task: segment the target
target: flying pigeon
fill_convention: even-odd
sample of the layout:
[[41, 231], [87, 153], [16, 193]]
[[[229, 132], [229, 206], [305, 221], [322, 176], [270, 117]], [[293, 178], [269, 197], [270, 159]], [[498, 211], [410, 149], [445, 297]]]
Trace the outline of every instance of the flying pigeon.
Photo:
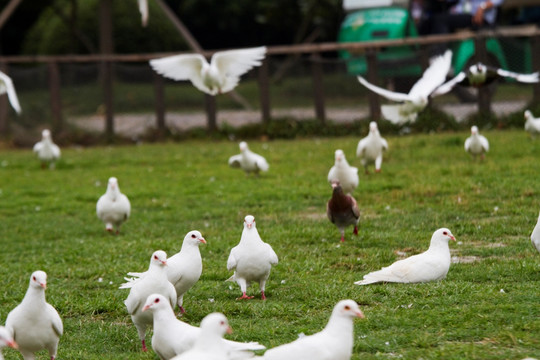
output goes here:
[[228, 161], [229, 166], [235, 168], [240, 168], [244, 170], [248, 176], [252, 172], [258, 175], [259, 171], [267, 172], [269, 168], [269, 165], [265, 158], [249, 150], [247, 143], [243, 141], [239, 145], [241, 153], [237, 155], [231, 156]]
[[[167, 275], [168, 279], [175, 287], [177, 298], [177, 304], [182, 314], [185, 313], [183, 306], [183, 296], [199, 279], [202, 272], [202, 260], [198, 246], [202, 243], [206, 244], [206, 240], [204, 239], [199, 231], [194, 230], [187, 233], [184, 239], [180, 252], [167, 259]], [[138, 279], [147, 273], [139, 273], [131, 272], [127, 274]], [[137, 279], [131, 279], [132, 282]]]
[[176, 80], [190, 80], [195, 87], [201, 91], [213, 96], [231, 91], [237, 86], [241, 76], [255, 66], [261, 65], [266, 53], [266, 47], [261, 47], [215, 52], [209, 64], [203, 55], [199, 54], [185, 54], [150, 60], [150, 64], [155, 71], [164, 76]]
[[528, 74], [521, 74], [485, 65], [480, 62], [472, 65], [466, 70], [459, 73], [453, 78], [440, 86], [435, 90], [433, 95], [436, 96], [445, 94], [452, 90], [454, 86], [459, 85], [469, 87], [480, 87], [491, 83], [500, 77], [509, 77], [523, 83], [535, 83], [539, 82], [539, 72]]
[[525, 123], [524, 128], [525, 126], [525, 131], [529, 132], [534, 139], [538, 133], [539, 135], [540, 131], [540, 118], [535, 118], [529, 110], [526, 110], [524, 113]]
[[144, 275], [137, 279], [125, 279], [129, 281], [121, 285], [119, 289], [130, 288], [130, 292], [127, 298], [124, 302], [133, 322], [137, 329], [142, 345], [142, 351], [147, 351], [145, 340], [145, 334], [147, 326], [152, 324], [153, 318], [151, 313], [142, 311], [144, 305], [149, 295], [156, 293], [164, 296], [173, 309], [177, 300], [175, 288], [167, 279], [167, 256], [164, 251], [158, 250], [153, 253], [150, 262], [149, 270]]
[[448, 240], [456, 240], [450, 231], [444, 227], [434, 232], [432, 236], [429, 249], [424, 252], [395, 262], [388, 267], [384, 267], [380, 270], [364, 275], [363, 280], [355, 282], [356, 285], [364, 285], [382, 282], [409, 283], [416, 283], [440, 280], [445, 278], [449, 269], [451, 260]]
[[477, 126], [471, 126], [471, 136], [467, 138], [464, 145], [465, 151], [469, 152], [473, 157], [480, 155], [483, 160], [485, 156], [485, 152], [489, 152], [489, 143], [487, 139], [483, 136], [479, 134]]
[[145, 27], [147, 26], [148, 19], [149, 15], [148, 4], [147, 0], [138, 0], [138, 4], [139, 10], [141, 14], [141, 18], [142, 26]]
[[2, 354], [1, 349], [5, 347], [10, 347], [14, 349], [17, 349], [18, 347], [17, 343], [14, 341], [12, 336], [8, 330], [4, 327], [0, 325], [0, 360], [4, 360], [4, 358]]
[[389, 149], [387, 141], [383, 138], [381, 136], [376, 122], [370, 122], [369, 126], [370, 128], [369, 135], [359, 141], [356, 152], [357, 157], [361, 157], [361, 162], [365, 169], [366, 174], [368, 174], [368, 165], [374, 163], [375, 165], [375, 172], [380, 172], [383, 158], [383, 152]]
[[354, 300], [341, 300], [335, 305], [330, 318], [326, 326], [321, 332], [311, 335], [301, 337], [293, 342], [275, 347], [266, 351], [262, 359], [269, 360], [349, 360], [352, 355], [354, 341], [353, 326], [353, 319], [358, 318], [364, 318], [364, 315]]
[[[143, 309], [143, 313], [148, 311], [153, 313], [153, 326], [152, 347], [161, 360], [168, 360], [187, 351], [192, 348], [202, 329], [186, 323], [176, 318], [174, 312], [166, 298], [162, 295], [158, 294], [153, 294], [148, 297]], [[250, 350], [262, 350], [266, 348], [257, 342], [243, 343], [227, 340], [222, 340], [227, 351], [231, 354], [239, 354], [246, 353]]]
[[229, 271], [234, 270], [234, 274], [226, 281], [236, 281], [240, 287], [242, 292], [242, 297], [236, 299], [250, 299], [254, 296], [246, 296], [247, 287], [252, 282], [258, 282], [262, 299], [266, 300], [265, 291], [265, 284], [270, 274], [271, 267], [278, 263], [278, 257], [270, 245], [262, 241], [257, 230], [255, 220], [252, 215], [246, 215], [244, 222], [244, 227], [239, 244], [231, 250], [227, 263], [227, 268]]
[[45, 301], [45, 291], [47, 284], [47, 274], [42, 271], [34, 271], [31, 276], [28, 289], [21, 303], [10, 312], [7, 317], [5, 327], [12, 335], [18, 346], [18, 348], [25, 360], [33, 360], [36, 352], [45, 349], [49, 352], [50, 359], [54, 360], [56, 357], [59, 340], [63, 333], [63, 323], [56, 309]]
[[52, 141], [51, 134], [47, 128], [42, 131], [42, 140], [36, 143], [33, 148], [33, 152], [35, 152], [41, 162], [41, 167], [44, 168], [46, 167], [48, 162], [50, 168], [54, 168], [55, 162], [60, 158], [61, 154], [60, 148]]
[[535, 226], [531, 235], [531, 241], [532, 243], [539, 252], [540, 252], [540, 214], [536, 225]]
[[341, 236], [341, 242], [345, 241], [344, 235], [346, 227], [350, 225], [354, 226], [353, 234], [358, 235], [358, 229], [357, 227], [359, 222], [360, 212], [356, 200], [350, 195], [345, 195], [339, 183], [332, 183], [333, 191], [332, 198], [327, 203], [327, 207], [326, 212], [329, 219], [339, 229]]
[[351, 194], [358, 185], [359, 184], [358, 169], [349, 165], [346, 159], [344, 152], [340, 149], [335, 151], [335, 164], [330, 170], [328, 174], [328, 182], [331, 184], [337, 182], [339, 182], [345, 193]]
[[130, 202], [126, 195], [120, 192], [117, 178], [111, 177], [108, 181], [106, 193], [100, 197], [96, 205], [96, 210], [98, 218], [102, 220], [105, 223], [107, 231], [112, 232], [114, 227], [116, 227], [116, 232], [118, 235], [121, 224], [129, 218], [131, 209]]
[[437, 87], [443, 84], [450, 69], [451, 65], [452, 52], [448, 49], [444, 55], [438, 56], [431, 60], [431, 64], [425, 71], [422, 76], [413, 86], [408, 94], [394, 92], [381, 88], [370, 83], [362, 77], [358, 76], [360, 83], [372, 91], [392, 101], [403, 102], [401, 105], [386, 105], [381, 107], [383, 117], [395, 124], [402, 124], [415, 121], [418, 113], [420, 112], [427, 106], [429, 98]]
[[8, 99], [11, 105], [18, 114], [21, 114], [21, 109], [15, 89], [12, 81], [10, 77], [4, 73], [0, 71], [0, 95], [6, 93], [7, 93]]

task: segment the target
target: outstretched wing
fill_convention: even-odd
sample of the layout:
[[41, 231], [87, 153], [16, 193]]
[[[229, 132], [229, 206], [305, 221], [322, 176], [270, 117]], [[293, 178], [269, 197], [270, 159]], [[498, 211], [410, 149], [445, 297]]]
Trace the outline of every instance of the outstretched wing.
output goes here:
[[357, 76], [360, 83], [370, 90], [390, 100], [399, 102], [406, 101], [410, 101], [411, 97], [407, 94], [390, 91], [377, 86], [370, 83], [361, 76]]
[[433, 59], [429, 67], [425, 71], [420, 79], [414, 84], [409, 93], [412, 98], [422, 97], [428, 98], [434, 90], [444, 83], [451, 66], [452, 52], [448, 49], [444, 54]]
[[497, 69], [488, 67], [489, 70], [494, 70], [499, 76], [512, 78], [520, 82], [525, 83], [535, 83], [539, 82], [539, 72], [537, 72], [529, 74], [522, 74], [509, 71], [502, 69]]
[[[6, 92], [7, 92], [8, 98], [10, 102], [10, 103], [17, 113], [19, 114], [21, 113], [21, 109], [15, 89], [12, 81], [10, 77], [5, 74], [1, 72], [0, 73], [0, 94]], [[5, 91], [2, 91], [2, 87], [3, 89]]]
[[241, 166], [241, 156], [239, 153], [238, 155], [234, 155], [230, 157], [228, 161], [228, 165], [233, 168], [240, 168]]
[[251, 48], [245, 49], [224, 51], [215, 53], [212, 58], [212, 65], [216, 66], [220, 74], [225, 78], [225, 82], [220, 89], [224, 93], [232, 90], [238, 84], [240, 76], [244, 74], [255, 66], [260, 66], [266, 54], [266, 47], [261, 47]]
[[466, 79], [467, 79], [466, 73], [462, 71], [462, 72], [458, 73], [455, 77], [443, 84], [434, 90], [431, 96], [436, 96], [443, 95], [454, 89], [452, 88], [458, 84], [460, 84]]
[[183, 55], [179, 55], [150, 60], [150, 65], [156, 72], [168, 78], [179, 81], [180, 80], [190, 80], [197, 89], [206, 93], [210, 93], [210, 89], [204, 84], [201, 74], [201, 70], [206, 60], [201, 54], [184, 54]]
[[145, 27], [147, 26], [148, 18], [149, 15], [148, 4], [147, 0], [138, 0], [138, 5], [141, 16], [142, 26]]

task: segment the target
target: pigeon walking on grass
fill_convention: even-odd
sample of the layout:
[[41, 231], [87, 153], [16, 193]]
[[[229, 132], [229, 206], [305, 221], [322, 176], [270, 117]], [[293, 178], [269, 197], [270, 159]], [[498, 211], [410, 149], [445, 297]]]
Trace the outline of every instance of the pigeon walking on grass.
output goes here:
[[37, 155], [41, 163], [41, 168], [46, 168], [48, 163], [48, 165], [51, 169], [55, 167], [55, 162], [60, 158], [61, 154], [60, 148], [52, 141], [51, 134], [47, 128], [42, 131], [42, 140], [38, 142], [34, 145], [33, 150]]
[[[170, 304], [164, 296], [159, 294], [153, 294], [148, 297], [142, 312], [149, 312], [153, 313], [153, 326], [152, 347], [161, 360], [168, 360], [191, 349], [201, 333], [201, 329], [186, 323], [176, 318], [172, 308]], [[256, 342], [244, 343], [227, 340], [221, 340], [228, 353], [232, 355], [236, 353], [241, 354], [245, 352], [247, 353], [251, 350], [263, 350], [265, 347]]]
[[266, 351], [263, 357], [266, 360], [347, 360], [351, 359], [354, 342], [354, 327], [353, 320], [356, 318], [364, 318], [364, 315], [354, 300], [341, 300], [335, 305], [330, 318], [326, 326], [321, 332], [311, 335], [301, 337], [293, 342], [275, 347]]
[[18, 347], [17, 343], [14, 341], [13, 337], [9, 331], [4, 327], [0, 325], [0, 360], [4, 360], [4, 358], [2, 354], [1, 349], [5, 347], [9, 347], [15, 349], [19, 348]]
[[357, 157], [361, 157], [361, 162], [365, 169], [366, 174], [368, 174], [368, 164], [375, 164], [375, 172], [380, 172], [383, 159], [383, 153], [388, 150], [388, 142], [383, 138], [381, 136], [376, 122], [370, 122], [369, 126], [370, 128], [369, 135], [359, 141], [356, 152]]
[[475, 158], [479, 155], [483, 160], [485, 157], [485, 153], [489, 151], [489, 142], [484, 136], [479, 134], [478, 127], [473, 125], [471, 128], [471, 136], [466, 139], [464, 146], [465, 150], [469, 153]]
[[240, 80], [240, 76], [248, 72], [251, 68], [261, 65], [266, 53], [266, 47], [261, 47], [215, 52], [209, 64], [204, 55], [198, 54], [186, 54], [173, 56], [151, 60], [150, 64], [155, 71], [164, 76], [176, 80], [190, 80], [195, 87], [201, 91], [213, 96], [231, 91], [236, 87]]
[[449, 229], [441, 228], [434, 232], [431, 239], [430, 245], [427, 251], [395, 262], [389, 266], [377, 271], [364, 275], [363, 280], [355, 282], [356, 285], [364, 285], [382, 282], [407, 283], [417, 283], [441, 280], [445, 278], [449, 270], [451, 259], [448, 243], [450, 239], [456, 241]]
[[356, 200], [350, 195], [345, 195], [339, 183], [332, 183], [333, 193], [331, 198], [327, 203], [327, 207], [326, 211], [329, 219], [339, 229], [341, 236], [341, 242], [345, 242], [345, 228], [352, 225], [354, 228], [353, 232], [356, 236], [358, 233], [358, 225], [360, 216], [360, 212]]
[[351, 194], [355, 190], [359, 183], [358, 169], [349, 165], [345, 156], [343, 150], [339, 149], [335, 151], [335, 164], [330, 170], [328, 174], [328, 182], [331, 184], [338, 182], [341, 186], [346, 194]]
[[34, 271], [31, 276], [28, 289], [21, 303], [8, 314], [5, 327], [12, 336], [25, 360], [31, 360], [35, 359], [34, 353], [44, 349], [48, 351], [51, 360], [56, 358], [59, 340], [63, 333], [63, 323], [58, 313], [54, 307], [45, 301], [45, 290], [47, 286], [47, 274], [42, 271]]
[[13, 108], [17, 113], [17, 114], [21, 114], [21, 107], [12, 81], [10, 77], [4, 73], [0, 71], [0, 95], [6, 93], [7, 93], [8, 99], [10, 103]]
[[147, 326], [152, 326], [153, 318], [151, 312], [143, 312], [143, 308], [148, 296], [156, 293], [163, 295], [173, 309], [178, 298], [174, 286], [167, 280], [167, 257], [164, 251], [158, 250], [152, 254], [148, 271], [142, 276], [136, 279], [125, 278], [129, 281], [121, 285], [120, 289], [130, 288], [130, 292], [127, 298], [124, 302], [135, 326], [136, 326], [139, 338], [142, 344], [142, 350], [147, 351], [145, 340], [145, 335]]
[[539, 133], [540, 135], [540, 118], [535, 118], [531, 112], [532, 111], [526, 110], [524, 113], [525, 123], [524, 127], [526, 131], [530, 133], [532, 137], [533, 138], [535, 138]]
[[118, 235], [121, 224], [129, 218], [131, 209], [130, 202], [126, 195], [122, 194], [119, 188], [118, 181], [115, 177], [110, 177], [108, 183], [106, 193], [100, 197], [96, 205], [97, 216], [105, 223], [107, 231], [112, 232], [116, 226], [116, 232]]
[[247, 176], [251, 173], [258, 175], [260, 171], [266, 172], [269, 168], [269, 164], [264, 157], [249, 150], [248, 146], [246, 142], [241, 142], [239, 146], [241, 153], [237, 155], [231, 156], [228, 161], [229, 166], [235, 168], [240, 168], [245, 171]]
[[231, 250], [227, 263], [227, 268], [229, 271], [234, 270], [234, 274], [226, 281], [234, 281], [241, 287], [242, 295], [239, 299], [250, 299], [254, 296], [247, 296], [246, 291], [251, 282], [258, 282], [262, 299], [266, 300], [265, 291], [265, 285], [270, 273], [272, 265], [278, 264], [278, 257], [270, 245], [263, 242], [257, 230], [255, 220], [252, 215], [247, 215], [244, 220], [244, 227], [239, 244]]

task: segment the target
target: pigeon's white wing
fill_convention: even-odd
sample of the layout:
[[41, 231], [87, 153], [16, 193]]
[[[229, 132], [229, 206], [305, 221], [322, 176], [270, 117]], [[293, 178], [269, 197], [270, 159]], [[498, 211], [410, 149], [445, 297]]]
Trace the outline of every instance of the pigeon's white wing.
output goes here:
[[146, 27], [148, 20], [149, 12], [148, 8], [148, 4], [147, 0], [138, 0], [138, 4], [139, 10], [141, 14], [141, 19], [143, 28], [144, 27]]
[[496, 69], [497, 74], [504, 77], [509, 77], [515, 79], [520, 82], [527, 83], [535, 83], [539, 82], [539, 72], [537, 72], [529, 74], [521, 74], [501, 69]]
[[61, 154], [60, 148], [55, 144], [53, 144], [52, 143], [51, 148], [53, 155], [53, 157], [56, 159], [60, 158]]
[[234, 247], [231, 251], [227, 262], [227, 269], [230, 271], [236, 268], [237, 263], [236, 252], [238, 251], [238, 247]]
[[407, 94], [390, 91], [379, 87], [370, 83], [361, 76], [356, 77], [358, 78], [359, 82], [370, 90], [390, 100], [399, 102], [404, 101], [410, 101], [411, 97]]
[[367, 146], [369, 140], [366, 138], [364, 138], [360, 140], [357, 146], [356, 154], [358, 158], [359, 157], [362, 156]]
[[150, 60], [150, 64], [153, 69], [160, 74], [168, 78], [179, 81], [180, 80], [190, 80], [195, 87], [204, 92], [209, 92], [208, 87], [203, 82], [201, 74], [201, 70], [206, 60], [201, 54], [184, 54], [183, 55], [179, 55]]
[[[7, 92], [8, 98], [10, 102], [10, 103], [17, 113], [19, 114], [21, 113], [21, 109], [16, 92], [14, 86], [10, 77], [5, 74], [1, 72], [0, 73], [0, 94], [6, 92]], [[4, 91], [1, 90], [3, 89]]]
[[254, 158], [258, 168], [262, 171], [266, 172], [269, 168], [269, 165], [265, 158], [263, 156], [256, 154], [252, 154]]
[[447, 93], [453, 89], [453, 87], [462, 81], [466, 78], [466, 73], [464, 72], [460, 72], [460, 73], [450, 80], [438, 87], [431, 95], [432, 96], [436, 96], [443, 95]]
[[452, 52], [448, 49], [444, 55], [435, 57], [420, 79], [414, 84], [409, 93], [410, 96], [414, 98], [420, 96], [428, 98], [432, 92], [445, 82], [446, 78], [451, 66]]
[[255, 66], [261, 65], [266, 53], [266, 46], [253, 48], [216, 52], [213, 56], [211, 61], [217, 68], [221, 76], [225, 77], [225, 82], [220, 90], [224, 93], [230, 91], [237, 85], [240, 76], [244, 74]]
[[131, 290], [131, 291], [127, 298], [124, 302], [125, 304], [129, 314], [132, 315], [136, 313], [140, 309], [143, 304], [142, 300], [137, 296], [136, 297], [134, 293], [133, 295], [133, 290]]
[[470, 148], [470, 144], [472, 140], [470, 136], [469, 138], [467, 138], [464, 144], [464, 150], [468, 152]]
[[61, 319], [56, 309], [51, 305], [47, 303], [47, 313], [48, 313], [51, 320], [51, 324], [54, 331], [57, 335], [59, 338], [63, 333], [63, 324]]
[[332, 166], [332, 167], [329, 171], [327, 179], [328, 179], [328, 182], [336, 181], [338, 180], [337, 169], [335, 166]]
[[33, 152], [37, 152], [36, 153], [40, 151], [43, 147], [43, 143], [41, 141], [37, 143], [36, 143], [33, 148]]
[[486, 152], [489, 151], [489, 144], [488, 139], [481, 135], [479, 136], [479, 140], [480, 142], [482, 147]]
[[383, 150], [388, 150], [388, 145], [387, 141], [383, 138], [381, 138], [381, 142], [383, 147]]
[[326, 346], [324, 339], [320, 338], [320, 333], [310, 336], [304, 336], [290, 343], [284, 344], [267, 350], [264, 354], [263, 359], [268, 360], [294, 360], [323, 359], [332, 359], [336, 355], [332, 353], [330, 348]]
[[239, 153], [238, 155], [234, 155], [229, 158], [228, 163], [229, 166], [235, 168], [240, 168], [241, 166], [241, 156]]
[[278, 264], [278, 257], [276, 253], [275, 253], [273, 249], [269, 244], [265, 243], [266, 251], [268, 252], [269, 258], [269, 262], [273, 265]]

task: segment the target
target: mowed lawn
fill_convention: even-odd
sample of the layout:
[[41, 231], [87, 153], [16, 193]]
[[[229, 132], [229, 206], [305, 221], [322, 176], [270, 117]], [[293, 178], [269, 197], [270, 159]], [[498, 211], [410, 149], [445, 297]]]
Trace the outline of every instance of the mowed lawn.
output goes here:
[[[348, 228], [345, 243], [340, 244], [338, 230], [326, 219], [325, 208], [332, 191], [326, 179], [336, 148], [344, 149], [350, 164], [361, 167], [355, 153], [358, 137], [305, 139], [290, 141], [249, 142], [250, 148], [268, 158], [270, 171], [255, 179], [227, 166], [228, 157], [239, 152], [237, 142], [201, 141], [130, 146], [63, 149], [63, 158], [54, 171], [42, 170], [30, 150], [0, 149], [0, 324], [23, 297], [32, 271], [40, 269], [48, 273], [47, 300], [56, 307], [64, 321], [65, 333], [60, 342], [58, 359], [158, 359], [154, 352], [142, 353], [136, 331], [123, 303], [129, 291], [118, 289], [127, 271], [145, 271], [153, 250], [162, 249], [171, 255], [179, 251], [184, 234], [198, 228], [209, 243], [201, 246], [204, 268], [200, 281], [184, 297], [185, 314], [182, 319], [196, 326], [209, 312], [220, 311], [228, 317], [234, 332], [229, 339], [260, 342], [270, 347], [295, 340], [300, 333], [310, 334], [323, 329], [337, 300], [356, 299], [367, 318], [355, 320], [354, 359], [521, 359], [527, 356], [540, 356], [540, 255], [532, 246], [529, 238], [540, 211], [540, 140], [534, 142], [522, 130], [485, 131], [492, 148], [485, 161], [474, 161], [462, 150], [466, 132], [425, 135], [387, 136], [390, 149], [384, 161], [382, 173], [366, 175], [360, 170], [360, 185], [354, 193], [362, 213], [358, 237]], [[366, 273], [426, 249], [433, 231], [447, 226], [458, 240], [449, 244], [455, 261], [444, 281], [422, 284], [353, 285]], [[225, 268], [230, 249], [238, 243], [246, 214], [254, 215], [261, 238], [272, 245], [281, 262], [273, 269], [267, 285], [268, 301], [260, 301], [257, 285], [247, 291], [256, 298], [249, 301], [235, 301], [241, 295], [238, 285], [225, 281], [231, 274]], [[132, 215], [117, 237], [107, 233], [95, 213], [96, 200], [104, 193], [108, 177], [117, 176], [121, 190], [131, 198]], [[7, 359], [18, 359], [22, 356], [10, 349], [3, 351]], [[37, 358], [47, 359], [46, 352]]]

